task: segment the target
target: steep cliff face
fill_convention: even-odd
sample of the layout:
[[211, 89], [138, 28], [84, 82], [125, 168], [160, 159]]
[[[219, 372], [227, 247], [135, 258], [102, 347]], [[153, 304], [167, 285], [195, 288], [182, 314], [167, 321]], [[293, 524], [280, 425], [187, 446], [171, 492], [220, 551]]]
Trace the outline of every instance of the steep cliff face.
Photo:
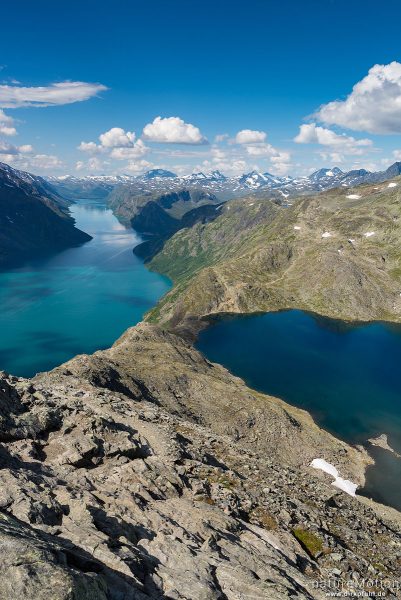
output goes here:
[[75, 228], [74, 221], [68, 214], [67, 203], [52, 190], [50, 185], [40, 178], [13, 169], [4, 164], [0, 164], [0, 268], [16, 263], [34, 255], [50, 252], [72, 246], [81, 244], [91, 239], [89, 235]]
[[121, 185], [114, 190], [108, 197], [108, 204], [115, 214], [123, 221], [128, 223], [142, 211], [146, 206], [150, 202], [154, 203], [171, 217], [178, 220], [187, 212], [195, 208], [206, 205], [215, 205], [220, 202], [214, 194], [202, 190], [192, 189], [181, 189], [174, 191], [156, 193], [144, 190], [139, 190], [129, 185]]
[[50, 598], [55, 600], [86, 599], [128, 600], [172, 598], [186, 600], [238, 600], [242, 598], [323, 598], [333, 578], [354, 580], [361, 590], [371, 585], [361, 580], [377, 578], [387, 590], [399, 571], [400, 543], [400, 514], [363, 499], [351, 497], [331, 486], [331, 478], [309, 467], [310, 458], [321, 457], [335, 464], [343, 475], [361, 483], [367, 458], [363, 451], [350, 447], [317, 428], [308, 415], [276, 399], [257, 394], [218, 365], [211, 364], [183, 340], [148, 324], [141, 324], [127, 332], [111, 349], [75, 359], [30, 381], [2, 375], [0, 382], [0, 419], [0, 546], [3, 558], [0, 568], [0, 587], [4, 600]]
[[400, 202], [401, 178], [388, 183], [345, 190], [335, 190], [295, 202], [290, 208], [272, 207], [271, 202], [254, 198], [228, 202], [223, 208], [220, 216], [212, 223], [183, 230], [172, 237], [150, 263], [151, 268], [167, 274], [176, 285], [149, 315], [150, 320], [166, 324], [180, 332], [195, 332], [201, 325], [201, 319], [217, 313], [246, 313], [291, 308], [307, 309], [323, 315], [350, 320], [383, 319], [393, 321], [401, 321], [401, 252], [401, 217]]
[[108, 201], [109, 205], [118, 218], [146, 237], [145, 241], [134, 249], [136, 255], [148, 261], [152, 259], [164, 246], [165, 241], [181, 229], [191, 227], [196, 223], [205, 223], [213, 221], [220, 213], [221, 205], [213, 194], [200, 190], [191, 190], [185, 189], [158, 194], [134, 191], [131, 186], [121, 186], [110, 195]]

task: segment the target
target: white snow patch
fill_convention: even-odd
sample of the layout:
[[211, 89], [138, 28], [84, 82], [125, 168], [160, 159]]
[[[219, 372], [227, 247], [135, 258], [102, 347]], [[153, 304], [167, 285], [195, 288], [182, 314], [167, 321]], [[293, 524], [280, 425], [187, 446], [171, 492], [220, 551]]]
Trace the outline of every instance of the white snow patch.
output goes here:
[[332, 237], [332, 234], [331, 233], [326, 231], [327, 232], [325, 232], [320, 236], [323, 238], [328, 238]]
[[387, 187], [390, 188], [398, 187], [397, 186], [398, 184], [394, 182], [390, 182], [392, 183], [389, 183]]
[[310, 466], [316, 469], [319, 469], [330, 475], [331, 475], [335, 478], [337, 478], [339, 474], [337, 468], [333, 465], [325, 460], [316, 458], [311, 461]]
[[313, 459], [310, 465], [313, 468], [321, 470], [326, 473], [330, 475], [334, 478], [332, 485], [345, 492], [352, 496], [356, 495], [357, 484], [353, 483], [352, 481], [341, 478], [337, 469], [335, 466], [323, 459], [317, 459]]
[[349, 480], [346, 480], [340, 477], [337, 477], [332, 483], [332, 485], [352, 496], [356, 496], [356, 492], [358, 485]]
[[349, 194], [351, 195], [347, 195], [346, 198], [351, 199], [360, 199], [361, 197], [360, 195], [356, 194]]
[[366, 232], [364, 235], [364, 237], [368, 238], [373, 236], [374, 234], [375, 236], [375, 232], [373, 231], [368, 231], [370, 232]]

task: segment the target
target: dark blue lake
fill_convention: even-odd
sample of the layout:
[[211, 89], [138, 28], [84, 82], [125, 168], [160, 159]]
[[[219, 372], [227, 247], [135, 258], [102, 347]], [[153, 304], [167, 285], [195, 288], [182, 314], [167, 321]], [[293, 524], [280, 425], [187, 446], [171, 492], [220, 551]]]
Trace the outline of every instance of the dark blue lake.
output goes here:
[[31, 376], [40, 371], [51, 369], [79, 353], [90, 353], [109, 346], [129, 327], [140, 321], [144, 315], [170, 287], [166, 278], [148, 271], [141, 260], [135, 257], [132, 250], [141, 240], [132, 229], [125, 229], [109, 210], [102, 206], [86, 202], [74, 205], [71, 211], [76, 220], [77, 227], [93, 236], [93, 240], [77, 248], [69, 249], [49, 258], [34, 261], [20, 268], [0, 273], [0, 368], [18, 376]]
[[[196, 346], [211, 360], [224, 365], [234, 374], [243, 378], [250, 387], [281, 398], [294, 405], [308, 410], [319, 424], [337, 436], [351, 443], [365, 443], [368, 438], [386, 432], [391, 446], [401, 454], [401, 326], [382, 323], [363, 325], [351, 325], [294, 310], [261, 315], [223, 319], [201, 333]], [[401, 509], [401, 459], [396, 458], [389, 452], [369, 445], [368, 449], [377, 462], [375, 467], [369, 468], [365, 493]]]

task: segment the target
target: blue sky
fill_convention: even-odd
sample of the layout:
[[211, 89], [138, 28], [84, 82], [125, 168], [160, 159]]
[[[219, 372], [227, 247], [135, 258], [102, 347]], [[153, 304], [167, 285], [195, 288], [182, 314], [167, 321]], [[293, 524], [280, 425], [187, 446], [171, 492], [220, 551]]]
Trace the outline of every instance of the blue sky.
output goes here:
[[108, 1], [22, 1], [2, 6], [2, 28], [0, 46], [0, 160], [41, 174], [138, 173], [154, 166], [169, 168], [181, 173], [218, 168], [228, 174], [237, 174], [255, 167], [264, 172], [304, 174], [321, 166], [384, 168], [401, 157], [401, 4], [396, 0], [373, 1], [317, 0], [251, 0], [241, 2], [224, 0], [157, 0], [152, 2], [121, 0]]

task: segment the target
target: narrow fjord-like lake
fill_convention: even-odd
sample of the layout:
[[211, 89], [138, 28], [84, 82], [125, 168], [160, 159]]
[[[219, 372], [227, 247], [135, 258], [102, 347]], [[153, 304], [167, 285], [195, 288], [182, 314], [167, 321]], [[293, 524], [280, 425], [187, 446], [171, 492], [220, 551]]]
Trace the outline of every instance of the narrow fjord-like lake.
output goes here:
[[[386, 433], [392, 447], [401, 454], [401, 326], [379, 323], [354, 326], [293, 310], [263, 315], [223, 319], [201, 333], [197, 346], [210, 360], [223, 364], [252, 387], [310, 411], [318, 424], [350, 443], [364, 443], [370, 437]], [[16, 375], [29, 377], [40, 371], [48, 370], [81, 353], [90, 353], [109, 346], [129, 327], [141, 320], [143, 316], [171, 286], [167, 279], [148, 270], [131, 251], [141, 240], [133, 230], [124, 228], [109, 210], [100, 204], [83, 201], [73, 206], [71, 211], [79, 228], [93, 236], [93, 240], [79, 247], [66, 250], [46, 259], [37, 259], [19, 268], [0, 272], [0, 368]], [[401, 509], [401, 460], [386, 450], [369, 446], [369, 451], [376, 459], [376, 467], [369, 468], [365, 493], [381, 501]]]
[[[351, 325], [293, 310], [261, 315], [222, 319], [208, 329], [201, 332], [197, 347], [211, 360], [224, 365], [234, 374], [243, 378], [250, 387], [281, 398], [293, 405], [306, 409], [313, 415], [318, 424], [344, 440], [353, 443], [364, 443], [370, 438], [386, 432], [390, 445], [401, 454], [401, 326], [382, 323]], [[376, 466], [369, 468], [365, 493], [381, 501], [401, 509], [401, 460], [388, 451], [368, 445], [368, 449], [376, 461]]]
[[50, 369], [80, 353], [90, 353], [109, 346], [129, 327], [140, 321], [143, 315], [169, 288], [168, 279], [147, 270], [142, 261], [135, 257], [132, 250], [141, 240], [133, 230], [124, 228], [110, 210], [99, 204], [83, 201], [71, 207], [77, 227], [93, 236], [93, 240], [79, 247], [66, 250], [46, 259], [32, 261], [21, 268], [0, 272], [0, 369], [22, 376], [32, 376], [37, 372]]

